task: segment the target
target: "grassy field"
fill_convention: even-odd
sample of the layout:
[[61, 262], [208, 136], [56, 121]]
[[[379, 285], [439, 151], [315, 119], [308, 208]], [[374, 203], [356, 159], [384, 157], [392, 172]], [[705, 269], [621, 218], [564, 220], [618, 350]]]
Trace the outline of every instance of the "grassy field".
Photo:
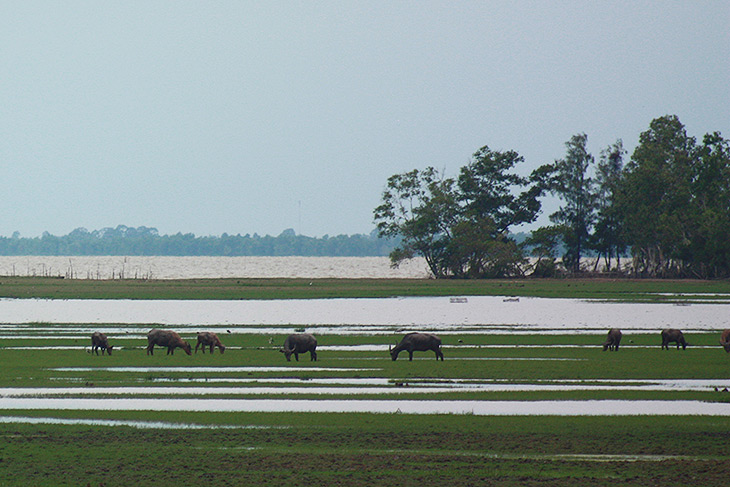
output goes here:
[[730, 281], [695, 281], [604, 279], [556, 279], [482, 280], [384, 279], [209, 279], [175, 280], [73, 280], [37, 277], [1, 277], [0, 282], [0, 297], [13, 298], [86, 299], [296, 299], [411, 296], [469, 296], [473, 295], [526, 296], [557, 298], [583, 298], [657, 302], [664, 301], [683, 301], [676, 293], [701, 294], [692, 299], [712, 301], [716, 294], [730, 294]]
[[[249, 413], [21, 409], [0, 411], [6, 422], [0, 424], [0, 485], [85, 485], [102, 486], [155, 485], [376, 485], [599, 485], [728, 485], [724, 467], [730, 459], [730, 419], [725, 417], [679, 416], [481, 416], [469, 414]], [[152, 324], [141, 324], [127, 336], [114, 337], [117, 349], [111, 357], [89, 355], [87, 334], [53, 331], [60, 326], [38, 323], [16, 334], [12, 329], [0, 333], [0, 396], [3, 388], [77, 388], [62, 397], [130, 397], [120, 391], [134, 387], [206, 387], [209, 399], [293, 398], [283, 387], [301, 387], [295, 398], [317, 401], [323, 396], [305, 389], [319, 387], [315, 379], [384, 379], [390, 387], [387, 393], [337, 393], [338, 385], [331, 386], [327, 399], [517, 400], [522, 401], [610, 399], [730, 401], [730, 393], [719, 390], [625, 390], [625, 380], [700, 379], [721, 381], [729, 379], [728, 356], [717, 343], [717, 333], [697, 333], [686, 336], [692, 345], [684, 351], [660, 351], [658, 334], [626, 334], [620, 352], [601, 352], [602, 335], [568, 335], [458, 334], [443, 336], [445, 361], [436, 363], [431, 352], [418, 354], [412, 363], [404, 356], [393, 363], [385, 348], [396, 336], [321, 335], [318, 363], [305, 358], [287, 363], [277, 349], [288, 330], [273, 335], [235, 334], [220, 337], [229, 348], [225, 354], [145, 354], [143, 336]], [[173, 299], [192, 297], [243, 298], [482, 294], [609, 298], [624, 300], [667, 299], [650, 293], [726, 293], [730, 288], [723, 282], [575, 281], [517, 281], [464, 283], [460, 281], [312, 281], [288, 280], [138, 281], [77, 281], [1, 278], [0, 290], [6, 295], [100, 298]], [[589, 387], [563, 391], [466, 391], [455, 389], [440, 393], [417, 389], [421, 383], [561, 384], [574, 380], [586, 385], [610, 382], [598, 391]], [[167, 425], [147, 428], [106, 424], [27, 424], [30, 418], [161, 422]], [[168, 370], [180, 367], [215, 367], [215, 372]], [[262, 396], [246, 390], [264, 385], [274, 388]], [[283, 372], [255, 368], [285, 365], [292, 370]], [[118, 388], [102, 395], [85, 394], [102, 388]], [[219, 393], [217, 387], [240, 387], [236, 392]], [[252, 367], [248, 372], [227, 371], [232, 367]], [[168, 394], [145, 396], [170, 401]], [[368, 344], [369, 349], [337, 347]], [[121, 373], [109, 367], [132, 367]]]

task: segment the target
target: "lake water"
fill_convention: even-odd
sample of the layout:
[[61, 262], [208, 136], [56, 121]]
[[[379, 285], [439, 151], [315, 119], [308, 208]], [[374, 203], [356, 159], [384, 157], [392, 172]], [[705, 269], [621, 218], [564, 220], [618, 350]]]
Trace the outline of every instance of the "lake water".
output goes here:
[[396, 269], [391, 268], [389, 257], [188, 257], [140, 256], [0, 256], [0, 276], [59, 276], [78, 279], [112, 279], [121, 277], [135, 279], [235, 278], [425, 278], [429, 275], [425, 260], [417, 258], [405, 262]]

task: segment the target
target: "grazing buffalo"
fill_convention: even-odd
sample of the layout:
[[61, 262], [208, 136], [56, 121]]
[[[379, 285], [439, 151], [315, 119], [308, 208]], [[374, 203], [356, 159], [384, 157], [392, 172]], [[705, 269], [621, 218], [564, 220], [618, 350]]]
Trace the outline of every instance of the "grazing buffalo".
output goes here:
[[723, 347], [726, 352], [730, 352], [730, 329], [726, 329], [721, 333], [720, 343]]
[[401, 351], [408, 351], [409, 355], [409, 360], [412, 361], [414, 351], [426, 351], [431, 350], [435, 352], [437, 361], [439, 359], [444, 360], [443, 354], [441, 350], [441, 340], [438, 336], [431, 334], [414, 332], [405, 335], [403, 339], [397, 344], [395, 348], [389, 348], [392, 360], [395, 361]]
[[620, 343], [622, 336], [622, 332], [618, 329], [614, 328], [609, 330], [606, 341], [603, 344], [603, 351], [609, 350], [610, 351], [618, 351]]
[[108, 355], [111, 355], [113, 346], [110, 346], [106, 335], [97, 331], [93, 333], [91, 337], [92, 347], [92, 352], [99, 356], [98, 350], [101, 349], [103, 356], [105, 351], [106, 351]]
[[212, 354], [214, 350], [214, 347], [218, 347], [221, 354], [223, 354], [226, 348], [221, 342], [215, 333], [209, 332], [197, 332], [197, 343], [195, 348], [195, 352], [197, 354], [198, 348], [202, 346], [202, 352], [205, 353], [206, 347], [209, 347], [210, 353]]
[[183, 349], [187, 355], [191, 355], [191, 348], [190, 344], [183, 340], [181, 338], [178, 333], [168, 330], [152, 329], [148, 334], [147, 339], [148, 337], [147, 355], [153, 355], [154, 347], [156, 345], [163, 347], [167, 347], [167, 355], [174, 354], [174, 349], [178, 347]]
[[675, 342], [677, 345], [678, 350], [681, 344], [683, 350], [686, 349], [687, 343], [681, 331], [677, 329], [666, 329], [661, 332], [662, 340], [662, 349], [668, 349], [668, 344], [671, 342]]
[[289, 361], [292, 354], [295, 356], [296, 361], [298, 361], [298, 355], [303, 353], [310, 352], [310, 361], [317, 361], [317, 352], [316, 354], [317, 340], [313, 335], [304, 333], [305, 334], [294, 334], [290, 335], [286, 338], [282, 348], [279, 351], [285, 355], [287, 361]]

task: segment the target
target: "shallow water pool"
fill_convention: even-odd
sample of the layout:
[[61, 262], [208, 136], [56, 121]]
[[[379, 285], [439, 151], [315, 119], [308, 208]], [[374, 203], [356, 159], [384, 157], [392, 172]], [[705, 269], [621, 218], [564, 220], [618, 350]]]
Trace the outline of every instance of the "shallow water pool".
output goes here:
[[0, 409], [13, 410], [51, 410], [174, 411], [231, 412], [318, 412], [337, 413], [341, 412], [376, 413], [493, 415], [498, 416], [537, 415], [546, 416], [603, 416], [678, 415], [730, 416], [730, 403], [711, 403], [696, 401], [625, 401], [617, 400], [595, 401], [440, 401], [380, 400], [310, 400], [194, 399], [109, 399], [83, 398], [79, 399], [59, 398], [0, 398]]

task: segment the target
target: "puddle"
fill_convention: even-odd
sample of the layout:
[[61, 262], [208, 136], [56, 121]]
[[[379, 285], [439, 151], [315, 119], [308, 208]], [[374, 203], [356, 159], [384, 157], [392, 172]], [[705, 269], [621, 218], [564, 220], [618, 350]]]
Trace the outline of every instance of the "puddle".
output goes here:
[[186, 423], [155, 422], [141, 421], [112, 420], [98, 419], [75, 419], [40, 417], [32, 417], [0, 416], [0, 424], [38, 424], [61, 425], [79, 425], [102, 426], [114, 427], [125, 426], [141, 429], [178, 429], [182, 430], [197, 429], [263, 429], [284, 428], [279, 427], [248, 425], [210, 425]]
[[[127, 395], [136, 396], [153, 395], [168, 396], [191, 395], [285, 395], [289, 396], [306, 394], [325, 395], [397, 394], [427, 393], [432, 394], [454, 392], [457, 387], [439, 386], [433, 385], [416, 384], [412, 387], [397, 387], [393, 385], [386, 387], [371, 386], [365, 387], [318, 387], [314, 386], [304, 387], [227, 387], [223, 386], [209, 387], [197, 387], [193, 386], [183, 387], [104, 387], [68, 388], [64, 387], [44, 388], [0, 388], [0, 398], [9, 397], [27, 397], [73, 395], [115, 395], [120, 396]], [[472, 386], [465, 385], [457, 388], [462, 391], [474, 391], [485, 390], [483, 386]]]
[[[304, 380], [296, 378], [219, 378], [166, 378], [154, 379], [150, 382], [213, 384], [228, 383], [243, 383], [251, 385], [244, 386], [176, 387], [172, 386], [108, 387], [0, 388], [0, 397], [54, 396], [63, 395], [163, 395], [167, 396], [188, 395], [294, 395], [307, 394], [330, 395], [395, 394], [435, 394], [455, 392], [528, 392], [581, 391], [634, 391], [649, 392], [688, 391], [697, 392], [726, 391], [730, 386], [730, 380], [630, 380], [598, 379], [586, 381], [576, 380], [549, 381], [537, 381], [533, 383], [516, 383], [504, 381], [401, 379], [371, 378], [367, 379], [353, 378], [315, 378]], [[79, 378], [57, 379], [78, 382]], [[258, 384], [278, 384], [275, 388]]]
[[[287, 384], [297, 383], [339, 385], [358, 385], [385, 386], [393, 383], [392, 379], [381, 378], [291, 378], [209, 378], [153, 378], [150, 382], [190, 383], [219, 383], [223, 382], [234, 383], [264, 383]], [[57, 378], [57, 380], [65, 380], [62, 378]], [[146, 381], [146, 379], [140, 379], [140, 381]]]
[[328, 400], [178, 399], [161, 400], [157, 399], [37, 398], [0, 398], [0, 409], [55, 410], [158, 411], [243, 412], [305, 412], [352, 413], [452, 414], [507, 416], [596, 416], [681, 415], [730, 416], [730, 403], [711, 403], [696, 401], [627, 401], [617, 400], [595, 401], [422, 401], [396, 400]]
[[77, 371], [84, 372], [96, 371], [119, 372], [135, 372], [139, 373], [158, 372], [167, 372], [172, 373], [179, 372], [188, 373], [195, 372], [204, 373], [249, 372], [340, 372], [363, 371], [372, 371], [383, 370], [379, 368], [353, 368], [299, 367], [295, 366], [289, 367], [261, 367], [250, 366], [246, 367], [72, 367], [52, 368], [48, 370], [56, 371], [73, 372]]

